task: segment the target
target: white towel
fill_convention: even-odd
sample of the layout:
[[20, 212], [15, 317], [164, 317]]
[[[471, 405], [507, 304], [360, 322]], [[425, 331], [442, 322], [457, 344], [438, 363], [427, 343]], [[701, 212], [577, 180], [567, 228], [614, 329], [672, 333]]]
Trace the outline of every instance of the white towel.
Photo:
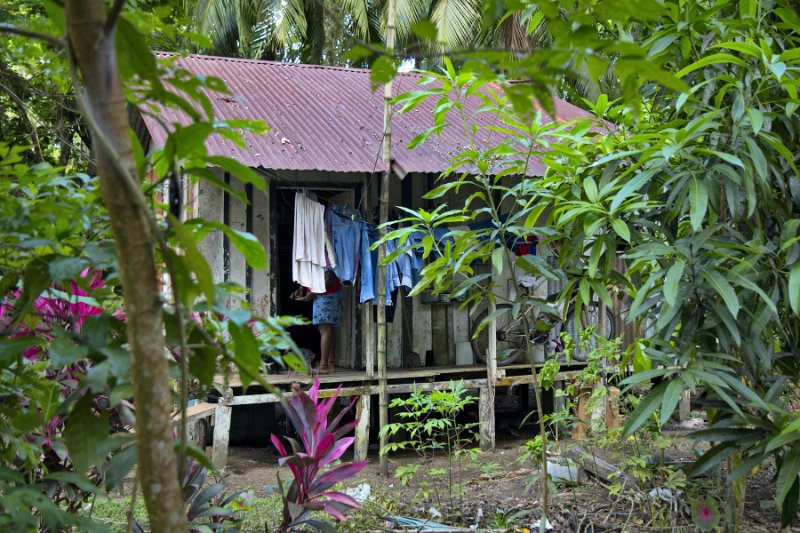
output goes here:
[[326, 289], [324, 272], [325, 264], [325, 242], [324, 207], [317, 202], [311, 200], [301, 193], [296, 193], [295, 202], [294, 231], [292, 253], [292, 276], [294, 281], [316, 293], [324, 293]]

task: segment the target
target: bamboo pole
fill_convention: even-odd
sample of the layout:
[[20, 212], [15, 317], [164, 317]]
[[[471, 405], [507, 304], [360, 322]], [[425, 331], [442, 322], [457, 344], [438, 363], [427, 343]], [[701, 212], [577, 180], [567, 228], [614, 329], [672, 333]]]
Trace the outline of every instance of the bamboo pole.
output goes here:
[[[387, 391], [386, 318], [385, 308], [386, 286], [386, 268], [381, 264], [386, 254], [385, 245], [381, 245], [378, 252], [379, 262], [378, 272], [377, 347], [377, 355], [379, 386], [379, 425], [381, 430], [388, 425], [388, 395]], [[384, 225], [388, 220], [389, 180], [391, 173], [391, 118], [392, 80], [384, 85], [384, 120], [383, 143], [383, 159], [387, 168], [382, 177], [380, 204], [380, 237], [385, 236], [386, 231]], [[395, 0], [390, 0], [387, 12], [387, 21], [385, 39], [387, 51], [392, 52], [394, 48], [396, 5]], [[388, 476], [388, 464], [386, 455], [381, 452], [379, 462], [381, 475]], [[380, 447], [382, 451], [387, 443], [387, 434], [381, 434]]]
[[[376, 348], [375, 343], [375, 336], [373, 324], [373, 311], [371, 302], [366, 302], [362, 307], [362, 332], [364, 340], [366, 374], [368, 378], [374, 377], [375, 369]], [[370, 223], [374, 223], [373, 216], [372, 192], [373, 193], [372, 181], [374, 174], [366, 175], [364, 187], [366, 222]]]

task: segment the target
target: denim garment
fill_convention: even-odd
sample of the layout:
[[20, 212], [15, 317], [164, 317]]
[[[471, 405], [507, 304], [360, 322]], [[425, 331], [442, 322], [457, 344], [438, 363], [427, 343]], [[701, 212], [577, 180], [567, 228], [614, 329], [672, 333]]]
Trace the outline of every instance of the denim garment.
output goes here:
[[359, 255], [359, 259], [361, 274], [361, 282], [360, 303], [375, 299], [374, 284], [374, 272], [373, 268], [372, 255], [369, 249], [371, 244], [368, 231], [368, 225], [361, 221], [361, 237]]
[[[404, 286], [410, 289], [413, 287], [412, 278], [412, 261], [409, 252], [397, 256], [390, 266], [394, 265], [394, 273], [395, 277], [393, 277], [390, 284], [387, 276], [387, 291], [390, 287], [392, 292], [400, 286]], [[393, 253], [397, 248], [399, 244], [399, 239], [393, 239], [386, 242], [386, 251], [387, 255]]]
[[[360, 299], [361, 303], [370, 300], [377, 304], [375, 300], [378, 293], [377, 286], [378, 250], [370, 251], [369, 248], [378, 238], [378, 233], [376, 229], [364, 223], [362, 231], [361, 262], [362, 279], [361, 280], [361, 294]], [[385, 301], [386, 305], [392, 305], [392, 296], [391, 298], [392, 287], [399, 286], [400, 279], [396, 264], [393, 262], [386, 266], [386, 292]]]
[[356, 279], [362, 236], [361, 224], [352, 220], [338, 216], [330, 210], [325, 214], [331, 229], [332, 239], [337, 263], [333, 270], [337, 276], [343, 283], [352, 284]]
[[[412, 281], [412, 286], [420, 281], [420, 272], [424, 266], [422, 242], [427, 233], [420, 231], [415, 231], [410, 233], [407, 241], [412, 247], [409, 252], [410, 270]], [[434, 240], [441, 246], [445, 246], [447, 242], [454, 243], [453, 238], [446, 236], [450, 229], [436, 228], [433, 232]], [[439, 257], [434, 248], [431, 253], [435, 257]]]

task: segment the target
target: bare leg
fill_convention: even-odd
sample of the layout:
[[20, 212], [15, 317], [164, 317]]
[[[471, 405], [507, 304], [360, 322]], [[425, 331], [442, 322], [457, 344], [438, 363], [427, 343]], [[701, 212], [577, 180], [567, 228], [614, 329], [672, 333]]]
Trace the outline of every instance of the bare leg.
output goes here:
[[321, 358], [319, 368], [322, 371], [328, 371], [333, 364], [334, 353], [335, 349], [335, 337], [333, 327], [329, 324], [319, 324], [318, 327], [320, 333], [321, 353]]

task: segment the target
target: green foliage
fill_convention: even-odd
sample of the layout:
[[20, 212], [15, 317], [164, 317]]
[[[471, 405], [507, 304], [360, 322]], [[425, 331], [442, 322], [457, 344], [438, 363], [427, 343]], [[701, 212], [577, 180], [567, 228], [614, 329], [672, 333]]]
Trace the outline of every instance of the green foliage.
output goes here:
[[[238, 527], [242, 522], [241, 512], [247, 512], [253, 497], [252, 493], [236, 492], [229, 494], [225, 494], [226, 484], [224, 480], [209, 480], [207, 468], [187, 457], [185, 461], [184, 475], [181, 484], [187, 516], [187, 521], [193, 531], [211, 531], [220, 529], [227, 531], [238, 531]], [[146, 530], [137, 519], [133, 524], [133, 532], [142, 533]]]
[[[458, 420], [460, 414], [476, 400], [463, 385], [463, 381], [451, 382], [448, 389], [425, 392], [415, 386], [408, 398], [396, 397], [390, 403], [389, 408], [403, 409], [396, 414], [402, 421], [389, 424], [380, 429], [380, 436], [387, 435], [387, 443], [381, 450], [381, 454], [402, 450], [413, 450], [422, 457], [432, 460], [440, 453], [444, 453], [448, 461], [447, 468], [427, 468], [427, 475], [432, 478], [447, 477], [449, 498], [463, 496], [464, 489], [461, 481], [462, 463], [467, 460], [476, 462], [480, 450], [473, 446], [477, 437], [477, 423], [463, 423]], [[405, 487], [416, 478], [419, 488], [418, 496], [427, 500], [431, 495], [429, 488], [433, 486], [434, 494], [441, 506], [435, 483], [430, 483], [420, 476], [419, 465], [408, 465], [397, 468], [395, 475]], [[391, 440], [402, 435], [407, 440]]]
[[[127, 431], [131, 413], [131, 370], [114, 246], [95, 178], [73, 171], [81, 162], [78, 135], [85, 134], [69, 92], [74, 81], [62, 61], [63, 52], [53, 52], [41, 41], [14, 37], [1, 45], [0, 81], [13, 81], [0, 93], [0, 129], [14, 144], [0, 143], [0, 269], [0, 421], [2, 469], [0, 524], [21, 529], [97, 529], [99, 525], [79, 514], [88, 497], [116, 487], [135, 464], [137, 449]], [[154, 220], [152, 228], [159, 240], [159, 260], [173, 293], [165, 296], [166, 346], [185, 371], [179, 392], [188, 390], [192, 377], [202, 393], [211, 389], [215, 372], [235, 363], [245, 385], [262, 380], [263, 355], [282, 361], [283, 352], [297, 350], [282, 327], [296, 322], [290, 319], [253, 317], [247, 306], [225, 307], [233, 293], [244, 302], [244, 291], [228, 284], [216, 286], [196, 243], [211, 231], [224, 231], [253, 268], [263, 268], [266, 255], [254, 236], [200, 221]], [[174, 66], [175, 57], [160, 61], [150, 52], [146, 35], [164, 29], [164, 9], [140, 14], [135, 7], [126, 9], [116, 28], [118, 63], [128, 91], [129, 103], [159, 117], [162, 109], [172, 107], [194, 119], [190, 126], [166, 126], [170, 132], [165, 147], [146, 155], [132, 131], [137, 173], [129, 178], [140, 185], [142, 202], [161, 207], [155, 199], [161, 185], [181, 168], [189, 180], [206, 179], [224, 187], [206, 167], [218, 167], [256, 188], [264, 188], [264, 180], [253, 170], [227, 158], [207, 154], [204, 142], [209, 135], [219, 135], [241, 145], [243, 132], [265, 132], [264, 121], [215, 121], [210, 93], [227, 91], [221, 79], [196, 76]], [[4, 31], [9, 23], [56, 36], [64, 34], [63, 5], [47, 1], [47, 13], [26, 3], [0, 11]], [[30, 109], [35, 98], [42, 106], [36, 115]], [[70, 169], [54, 168], [41, 161], [56, 162]], [[194, 503], [212, 501], [207, 491]], [[299, 359], [289, 358], [288, 364], [303, 367]], [[209, 511], [201, 505], [198, 514]], [[9, 111], [10, 100], [17, 111]], [[184, 403], [176, 393], [176, 404]]]
[[[616, 3], [596, 2], [557, 21], [554, 7], [545, 2], [540, 7], [566, 47], [619, 52], [614, 71], [623, 88], [624, 99], [586, 102], [595, 117], [551, 123], [529, 105], [531, 95], [539, 96], [547, 110], [545, 78], [553, 79], [549, 61], [560, 52], [532, 53], [502, 77], [466, 62], [463, 70], [431, 74], [443, 88], [425, 96], [439, 98], [436, 115], [459, 114], [460, 98], [480, 98], [486, 103], [480, 112], [492, 118], [458, 116], [470, 143], [427, 197], [439, 200], [452, 191], [468, 195], [463, 207], [440, 203], [434, 212], [412, 211], [403, 222], [432, 235], [433, 228], [482, 219], [494, 220], [496, 225], [485, 237], [539, 237], [542, 248], [558, 249], [557, 268], [539, 262], [529, 268], [538, 277], [560, 276], [565, 280], [559, 301], [587, 305], [596, 300], [609, 305], [611, 292], [625, 291], [633, 298], [626, 318], [640, 325], [649, 339], [639, 345], [651, 368], [623, 381], [628, 386], [660, 379], [628, 418], [624, 433], [629, 436], [659, 412], [658, 423], [666, 422], [683, 390], [705, 389], [714, 426], [697, 438], [713, 440], [713, 431], [737, 430], [741, 438], [718, 442], [697, 464], [697, 472], [715, 467], [735, 452], [743, 454], [742, 464], [728, 479], [737, 479], [771, 456], [780, 467], [776, 499], [786, 523], [795, 512], [800, 483], [800, 433], [785, 429], [795, 417], [788, 408], [795, 395], [800, 337], [799, 295], [800, 179], [794, 145], [800, 133], [797, 110], [798, 31], [800, 24], [792, 2], [780, 0], [745, 3], [718, 1], [712, 9], [703, 2], [638, 3], [628, 12]], [[493, 241], [470, 231], [451, 231], [446, 246], [429, 241], [425, 255], [429, 260], [416, 291], [426, 288], [466, 292], [473, 308], [486, 298], [499, 298], [491, 284], [477, 278], [479, 264], [501, 270]], [[615, 31], [578, 33], [583, 24], [598, 24], [603, 17], [622, 22]], [[485, 82], [507, 77], [521, 77], [530, 83], [505, 84], [498, 94]], [[420, 93], [398, 96], [399, 104], [419, 101]], [[538, 74], [523, 70], [532, 63], [546, 66]], [[538, 303], [524, 298], [514, 304], [533, 309]], [[439, 132], [435, 125], [423, 137]]]

